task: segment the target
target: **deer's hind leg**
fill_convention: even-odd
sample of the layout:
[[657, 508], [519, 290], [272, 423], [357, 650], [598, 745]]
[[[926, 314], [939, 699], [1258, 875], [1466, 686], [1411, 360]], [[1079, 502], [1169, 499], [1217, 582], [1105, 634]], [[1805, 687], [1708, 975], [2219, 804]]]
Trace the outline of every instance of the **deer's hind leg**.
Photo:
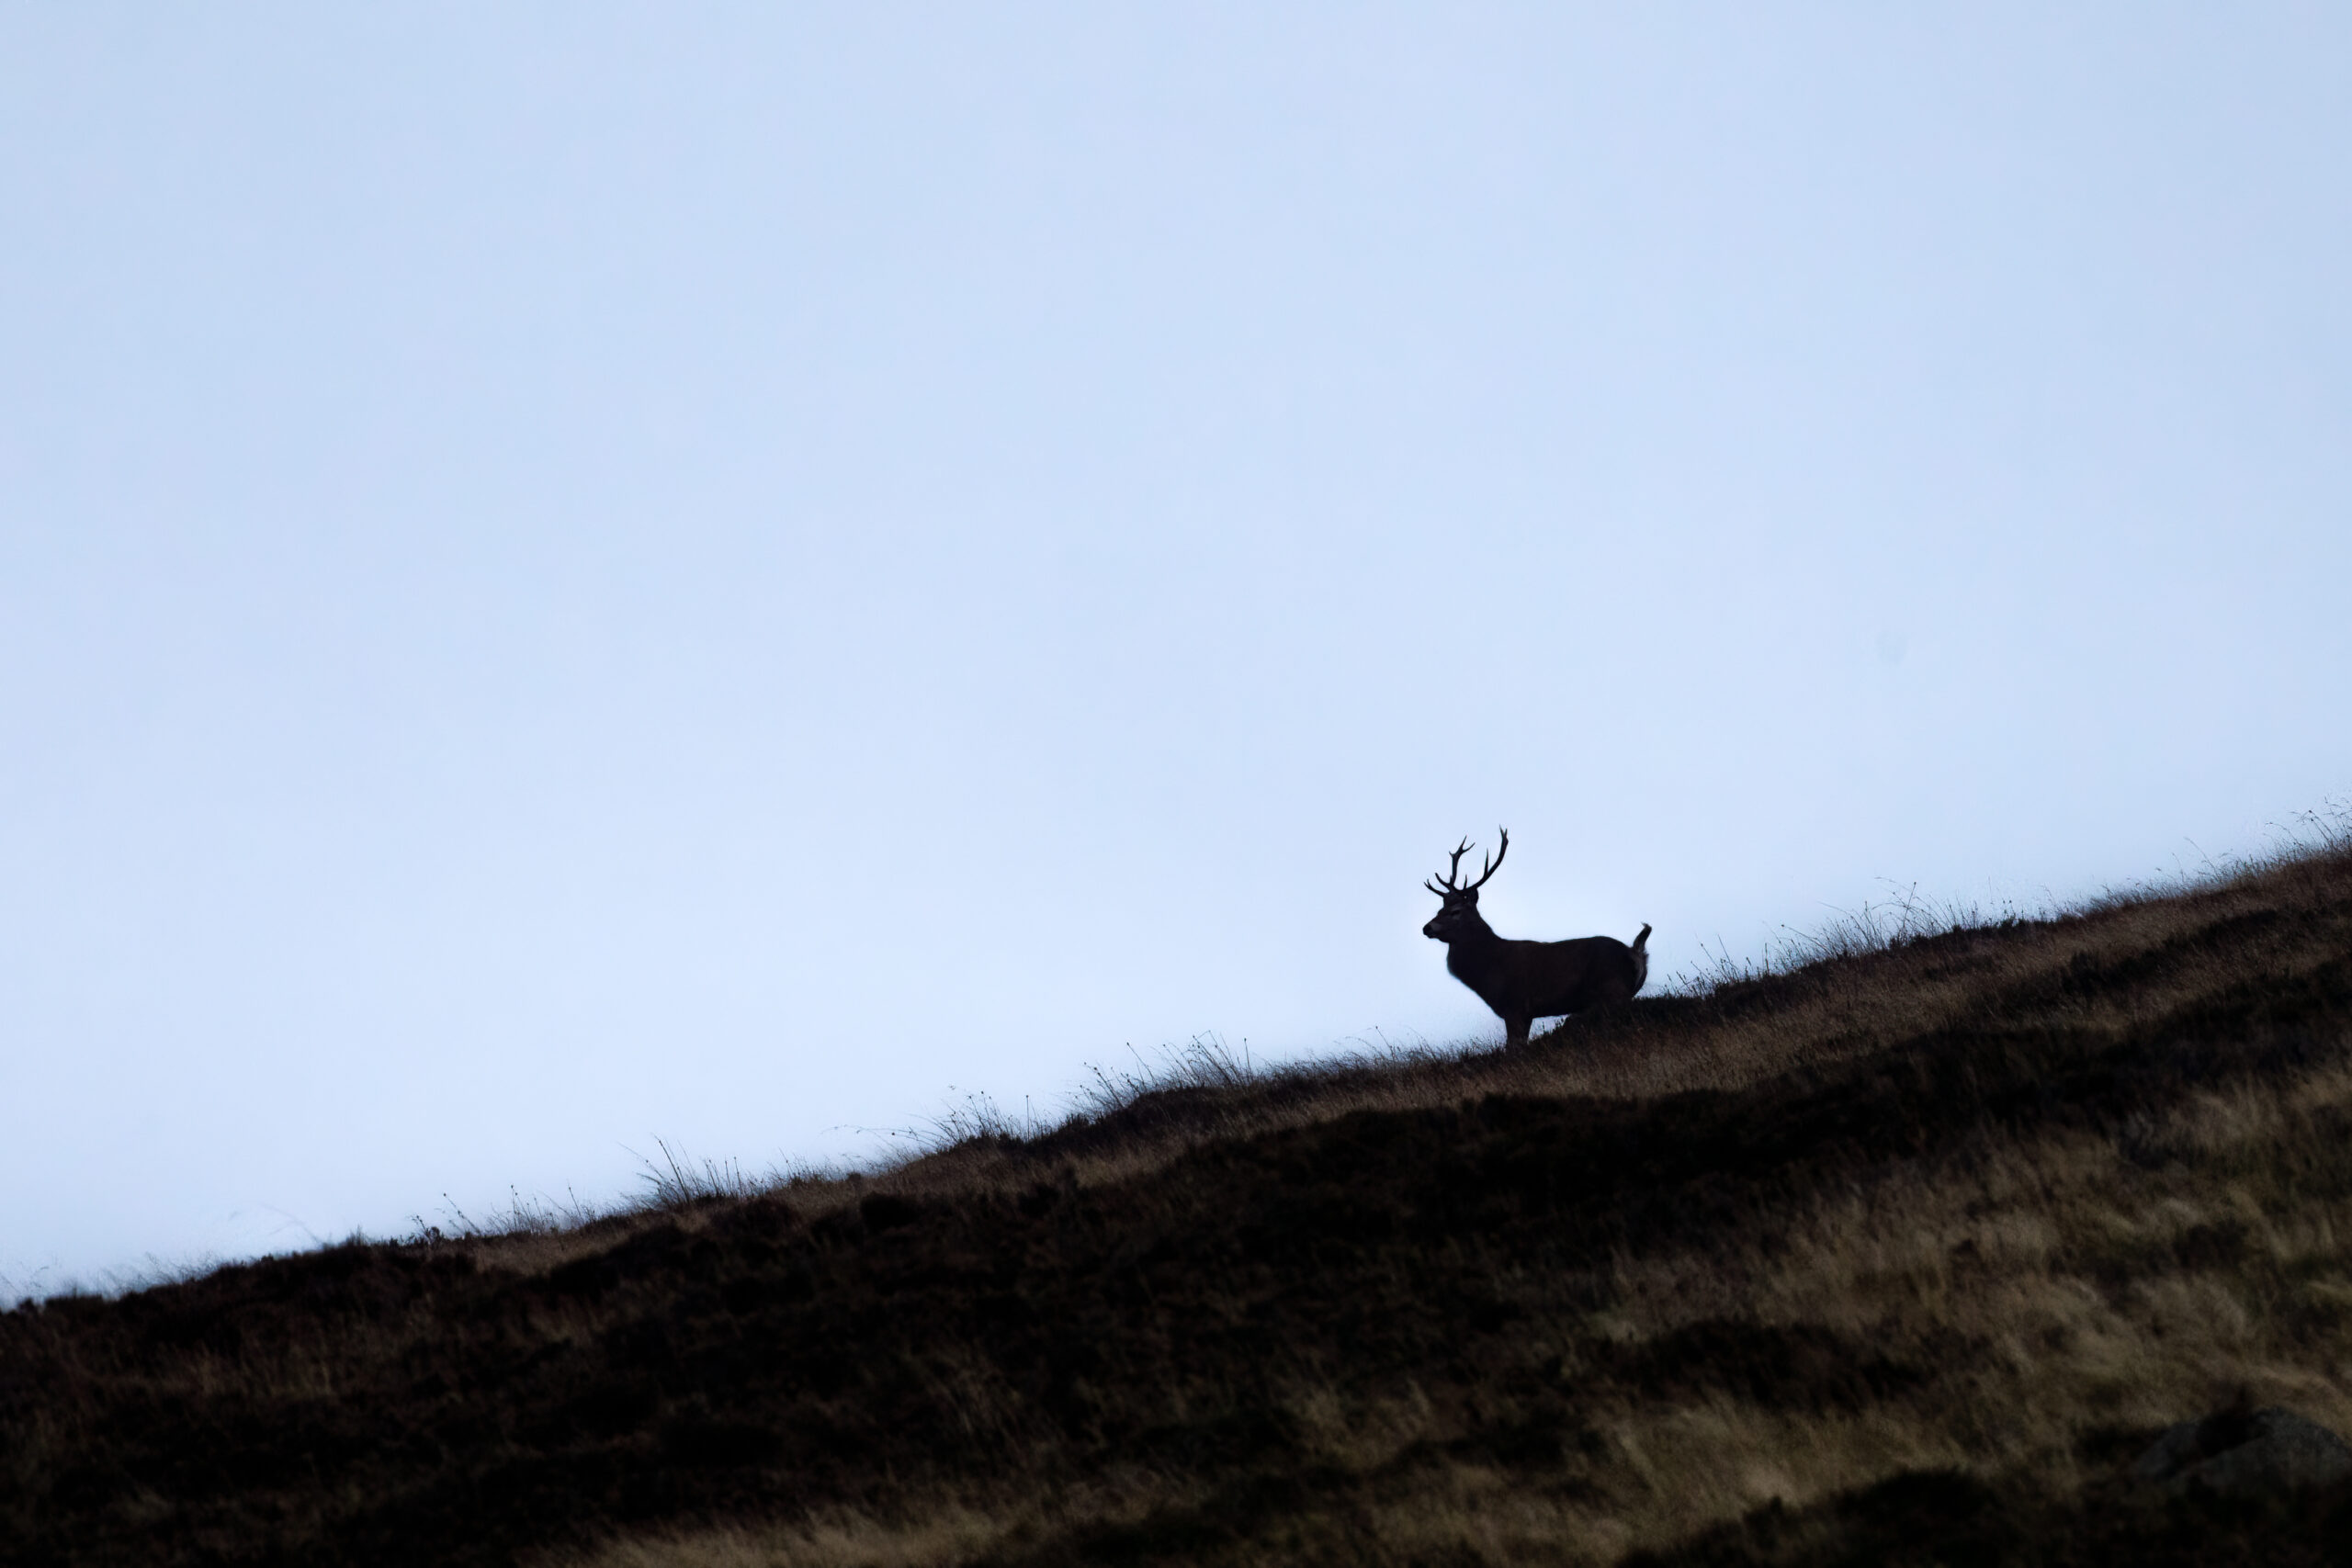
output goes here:
[[1506, 1048], [1523, 1046], [1528, 1043], [1532, 1021], [1532, 1015], [1505, 1015], [1506, 1032]]

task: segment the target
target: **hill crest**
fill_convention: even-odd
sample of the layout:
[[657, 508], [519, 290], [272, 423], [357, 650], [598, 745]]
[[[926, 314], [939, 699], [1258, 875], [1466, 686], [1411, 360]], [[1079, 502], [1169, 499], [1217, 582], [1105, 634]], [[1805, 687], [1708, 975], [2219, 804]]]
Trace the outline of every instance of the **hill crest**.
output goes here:
[[2156, 1430], [2245, 1395], [2352, 1429], [2352, 854], [2340, 841], [2175, 894], [2117, 899], [2051, 920], [1930, 931], [1577, 1020], [1521, 1052], [1363, 1059], [1318, 1072], [1238, 1073], [1204, 1049], [1181, 1082], [1109, 1084], [1094, 1112], [1030, 1139], [990, 1125], [889, 1172], [714, 1194], [679, 1168], [671, 1203], [574, 1227], [345, 1247], [238, 1266], [112, 1301], [63, 1297], [0, 1315], [0, 1540], [24, 1563], [235, 1561], [547, 1564], [1159, 1562], [1508, 1562], [1897, 1561], [1919, 1540], [2003, 1561], [2201, 1560], [2240, 1550], [2290, 1562], [2348, 1500], [2331, 1492], [2233, 1512], [2134, 1500], [2125, 1470]]

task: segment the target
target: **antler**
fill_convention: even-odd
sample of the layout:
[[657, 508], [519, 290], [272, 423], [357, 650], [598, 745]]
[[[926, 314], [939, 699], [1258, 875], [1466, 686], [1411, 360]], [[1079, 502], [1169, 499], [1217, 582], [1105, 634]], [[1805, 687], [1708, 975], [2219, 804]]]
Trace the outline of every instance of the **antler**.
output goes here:
[[1459, 863], [1471, 846], [1466, 837], [1451, 856], [1451, 862], [1442, 887], [1432, 882], [1425, 882], [1425, 887], [1442, 897], [1475, 892], [1498, 869], [1508, 850], [1508, 830], [1498, 828], [1500, 845], [1491, 862], [1485, 864], [1478, 880], [1465, 886], [1457, 886]]
[[1471, 845], [1465, 836], [1458, 849], [1452, 852], [1452, 863], [1444, 877], [1444, 884], [1442, 887], [1432, 881], [1425, 882], [1425, 887], [1442, 897], [1460, 891], [1456, 886], [1459, 863]]
[[1508, 831], [1498, 826], [1499, 845], [1492, 863], [1485, 866], [1477, 882], [1471, 885], [1467, 891], [1475, 891], [1485, 884], [1499, 867], [1508, 850]]

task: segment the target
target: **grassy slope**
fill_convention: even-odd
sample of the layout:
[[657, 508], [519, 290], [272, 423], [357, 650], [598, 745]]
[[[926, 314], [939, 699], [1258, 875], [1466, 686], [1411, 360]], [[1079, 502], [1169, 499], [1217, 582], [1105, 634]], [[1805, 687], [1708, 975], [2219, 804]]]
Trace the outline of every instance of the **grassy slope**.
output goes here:
[[2043, 922], [1955, 932], [1585, 1021], [1517, 1055], [1397, 1064], [1170, 1091], [1035, 1140], [975, 1139], [874, 1181], [813, 1182], [548, 1234], [347, 1247], [248, 1265], [118, 1300], [64, 1299], [0, 1315], [0, 1557], [11, 1562], [690, 1563], [1414, 1562], [1971, 1561], [2312, 1562], [2352, 1524], [2352, 1493], [2243, 1508], [2144, 1504], [2123, 1492], [2119, 1471], [2157, 1428], [2249, 1393], [2352, 1433], [2352, 856], [2335, 850], [2196, 892]]

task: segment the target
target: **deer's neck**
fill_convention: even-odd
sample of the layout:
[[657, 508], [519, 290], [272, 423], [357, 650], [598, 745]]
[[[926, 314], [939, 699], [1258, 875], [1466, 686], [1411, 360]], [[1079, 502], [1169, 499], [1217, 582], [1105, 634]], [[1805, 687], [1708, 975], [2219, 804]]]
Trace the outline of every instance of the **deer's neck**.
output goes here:
[[1500, 955], [1502, 941], [1480, 917], [1473, 916], [1464, 928], [1447, 942], [1447, 967], [1458, 978], [1470, 982], [1489, 971]]

